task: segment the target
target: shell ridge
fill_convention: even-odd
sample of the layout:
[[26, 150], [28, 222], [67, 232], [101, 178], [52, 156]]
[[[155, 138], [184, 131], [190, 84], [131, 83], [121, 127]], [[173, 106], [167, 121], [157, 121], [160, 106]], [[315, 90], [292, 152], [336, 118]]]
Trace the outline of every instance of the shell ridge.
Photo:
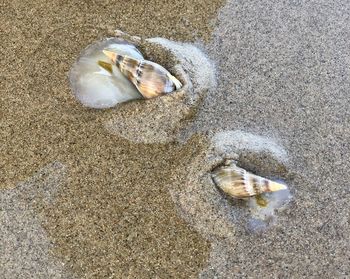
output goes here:
[[109, 57], [116, 65], [119, 69], [136, 87], [142, 95], [146, 98], [152, 98], [172, 92], [178, 89], [182, 86], [181, 82], [179, 81], [173, 76], [162, 66], [158, 64], [151, 61], [145, 60], [141, 60], [135, 59], [126, 55], [120, 55], [117, 53], [106, 50], [104, 50], [105, 55]]
[[216, 186], [223, 190], [226, 193], [235, 198], [242, 199], [253, 196], [268, 192], [273, 192], [287, 189], [286, 185], [272, 181], [268, 179], [251, 173], [233, 164], [229, 166], [222, 166], [212, 172], [212, 178]]

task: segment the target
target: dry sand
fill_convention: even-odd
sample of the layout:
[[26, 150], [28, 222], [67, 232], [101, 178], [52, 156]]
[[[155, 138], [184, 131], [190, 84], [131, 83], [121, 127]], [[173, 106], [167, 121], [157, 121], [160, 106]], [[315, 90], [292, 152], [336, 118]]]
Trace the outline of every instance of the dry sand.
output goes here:
[[[302, 1], [277, 2], [268, 4], [255, 1], [233, 1], [226, 4], [215, 21], [221, 1], [175, 1], [165, 4], [161, 1], [103, 2], [59, 2], [39, 1], [5, 1], [0, 4], [1, 48], [0, 166], [1, 198], [2, 211], [12, 210], [11, 203], [25, 203], [26, 211], [21, 213], [22, 207], [14, 205], [12, 215], [1, 214], [1, 224], [7, 225], [0, 239], [8, 249], [1, 252], [1, 268], [6, 268], [6, 278], [17, 278], [16, 274], [30, 274], [35, 278], [47, 278], [54, 273], [56, 278], [196, 278], [200, 274], [205, 278], [269, 278], [273, 277], [286, 278], [346, 278], [350, 276], [349, 173], [350, 130], [349, 126], [350, 52], [350, 5], [345, 1], [306, 3]], [[169, 192], [169, 187], [182, 179], [190, 162], [208, 149], [208, 141], [197, 135], [185, 144], [135, 144], [111, 134], [104, 127], [104, 121], [113, 115], [113, 110], [100, 111], [83, 108], [71, 95], [67, 77], [68, 70], [81, 49], [96, 39], [108, 36], [115, 27], [133, 34], [187, 41], [202, 40], [207, 43], [207, 51], [219, 68], [219, 86], [206, 100], [188, 134], [213, 130], [241, 130], [264, 136], [274, 136], [288, 152], [291, 163], [289, 169], [295, 176], [290, 181], [295, 199], [288, 210], [279, 214], [278, 224], [263, 235], [253, 235], [238, 231], [232, 239], [213, 242], [195, 230], [183, 217]], [[42, 170], [52, 177], [59, 175], [60, 186], [53, 201], [48, 202], [39, 190], [49, 184]], [[8, 193], [22, 181], [27, 181], [22, 188], [25, 194], [8, 198]], [[37, 230], [39, 240], [25, 233], [17, 234], [19, 230]], [[5, 253], [20, 247], [17, 264], [12, 256]], [[49, 166], [56, 161], [65, 169], [64, 174]], [[212, 35], [213, 22], [217, 23]], [[35, 252], [39, 260], [34, 263]], [[18, 264], [27, 259], [27, 264]]]

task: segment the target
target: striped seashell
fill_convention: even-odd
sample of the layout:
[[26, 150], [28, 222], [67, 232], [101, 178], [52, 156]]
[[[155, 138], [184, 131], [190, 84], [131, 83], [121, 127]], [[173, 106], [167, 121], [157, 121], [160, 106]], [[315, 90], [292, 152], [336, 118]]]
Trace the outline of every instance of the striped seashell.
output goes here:
[[287, 186], [283, 184], [275, 182], [259, 176], [253, 174], [237, 166], [233, 162], [229, 165], [221, 166], [213, 170], [212, 174], [212, 178], [217, 187], [221, 189], [226, 193], [231, 196], [235, 198], [242, 199], [253, 196], [268, 192], [273, 192], [281, 190], [286, 190]]
[[163, 67], [153, 62], [146, 60], [140, 60], [133, 58], [129, 56], [120, 55], [114, 52], [106, 50], [103, 50], [103, 53], [112, 60], [112, 61], [120, 70], [137, 88], [142, 95], [147, 99], [153, 98], [162, 95], [172, 92], [179, 89], [182, 85], [180, 81], [173, 76]]

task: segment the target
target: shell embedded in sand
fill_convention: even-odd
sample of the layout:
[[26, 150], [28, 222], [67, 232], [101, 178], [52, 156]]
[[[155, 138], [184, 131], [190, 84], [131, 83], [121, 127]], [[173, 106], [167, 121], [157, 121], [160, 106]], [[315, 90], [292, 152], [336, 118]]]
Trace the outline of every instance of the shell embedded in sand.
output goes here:
[[180, 81], [170, 74], [165, 68], [160, 65], [150, 61], [141, 59], [138, 59], [112, 51], [104, 50], [105, 55], [111, 59], [111, 60], [120, 70], [136, 87], [143, 96], [148, 99], [152, 98], [172, 92], [181, 88], [182, 85]]
[[218, 167], [212, 173], [212, 177], [215, 184], [226, 193], [231, 196], [235, 198], [242, 199], [249, 197], [258, 195], [263, 193], [272, 192], [283, 190], [287, 189], [286, 185], [272, 181], [268, 179], [255, 175], [237, 166], [233, 163]]
[[121, 39], [114, 38], [110, 38], [92, 44], [82, 51], [81, 55], [73, 66], [69, 74], [70, 81], [72, 90], [76, 98], [85, 106], [93, 108], [110, 108], [120, 103], [135, 99], [142, 99], [142, 96], [135, 87], [120, 71], [115, 65], [110, 64], [110, 60], [103, 54], [103, 50], [114, 51], [124, 55], [127, 55], [136, 59], [143, 59], [142, 55], [134, 45]]

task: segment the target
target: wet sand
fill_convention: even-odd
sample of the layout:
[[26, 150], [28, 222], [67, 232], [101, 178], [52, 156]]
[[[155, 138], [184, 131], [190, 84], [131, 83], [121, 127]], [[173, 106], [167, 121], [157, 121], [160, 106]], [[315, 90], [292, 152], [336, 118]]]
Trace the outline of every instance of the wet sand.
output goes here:
[[[31, 262], [27, 255], [33, 255], [41, 249], [24, 244], [33, 242], [28, 235], [16, 235], [16, 228], [26, 231], [31, 228], [42, 228], [37, 225], [28, 228], [28, 223], [40, 224], [44, 228], [37, 232], [48, 243], [54, 244], [49, 251], [37, 254], [38, 258], [48, 253], [66, 269], [67, 273], [82, 278], [137, 278], [171, 277], [182, 278], [195, 277], [207, 261], [209, 244], [178, 215], [167, 189], [177, 153], [181, 149], [179, 145], [154, 145], [132, 144], [107, 132], [103, 122], [113, 114], [113, 110], [100, 111], [84, 108], [71, 94], [68, 82], [68, 71], [82, 49], [97, 39], [112, 35], [114, 29], [118, 28], [136, 35], [159, 36], [185, 41], [210, 39], [211, 21], [215, 16], [222, 1], [209, 1], [211, 5], [201, 1], [178, 1], [165, 7], [161, 1], [128, 2], [112, 1], [86, 3], [78, 1], [66, 3], [51, 1], [6, 1], [1, 4], [1, 84], [1, 146], [1, 187], [5, 192], [30, 179], [53, 161], [64, 165], [68, 173], [61, 186], [53, 203], [35, 202], [26, 198], [28, 210], [27, 219], [23, 221], [21, 217], [0, 219], [7, 229], [1, 239], [8, 249], [1, 253], [1, 267], [10, 278], [25, 277], [28, 272], [35, 278], [47, 278], [49, 266], [42, 266], [46, 261]], [[16, 258], [9, 254], [18, 246], [24, 247]], [[39, 188], [47, 182], [39, 180], [31, 186]], [[26, 266], [20, 263], [28, 260]], [[13, 198], [14, 204], [19, 199]]]
[[[0, 172], [2, 211], [16, 212], [0, 220], [7, 225], [0, 239], [9, 249], [1, 254], [0, 263], [6, 270], [7, 278], [19, 278], [28, 273], [37, 278], [47, 278], [52, 270], [58, 278], [197, 278], [200, 273], [205, 278], [254, 278], [289, 277], [346, 278], [349, 274], [349, 180], [347, 155], [350, 149], [349, 104], [350, 73], [349, 32], [349, 3], [343, 2], [312, 4], [295, 1], [288, 3], [263, 4], [253, 1], [236, 1], [225, 5], [216, 18], [223, 1], [178, 1], [164, 5], [161, 1], [122, 3], [106, 1], [102, 3], [29, 1], [7, 1], [1, 4], [1, 100], [0, 115], [1, 153]], [[188, 133], [239, 129], [261, 135], [274, 136], [288, 152], [294, 179], [290, 181], [295, 200], [288, 210], [279, 214], [278, 224], [263, 235], [252, 235], [238, 231], [234, 239], [212, 243], [184, 220], [168, 189], [186, 173], [186, 165], [208, 148], [208, 140], [198, 135], [185, 144], [135, 144], [111, 134], [104, 127], [104, 121], [113, 114], [113, 110], [100, 111], [83, 108], [71, 95], [67, 77], [68, 71], [81, 49], [97, 39], [111, 35], [115, 27], [133, 34], [187, 41], [204, 40], [209, 57], [216, 62], [219, 73], [219, 87], [207, 97]], [[44, 193], [34, 197], [25, 189], [49, 185], [42, 170], [55, 177], [56, 169], [46, 169], [53, 161], [64, 165], [67, 175], [62, 176], [53, 201], [46, 201]], [[18, 229], [39, 231], [40, 238], [37, 242], [27, 235], [15, 235]], [[21, 195], [5, 196], [21, 182], [27, 183]], [[23, 248], [17, 258], [5, 253], [18, 245]], [[25, 202], [25, 218], [15, 210], [24, 210], [10, 205]], [[50, 260], [32, 261], [35, 254]], [[28, 261], [27, 265], [18, 264], [21, 260]], [[34, 243], [44, 243], [43, 247]]]

